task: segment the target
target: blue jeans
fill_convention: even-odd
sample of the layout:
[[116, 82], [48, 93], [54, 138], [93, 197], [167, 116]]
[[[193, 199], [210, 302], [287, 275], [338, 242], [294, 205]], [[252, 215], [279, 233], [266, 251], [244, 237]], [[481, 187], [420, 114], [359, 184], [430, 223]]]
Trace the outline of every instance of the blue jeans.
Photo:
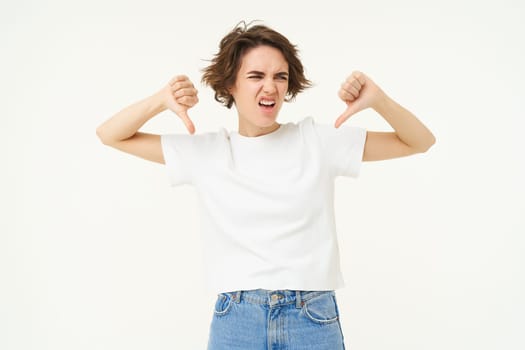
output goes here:
[[276, 350], [280, 349], [293, 350], [332, 350], [345, 349], [335, 291], [313, 291], [271, 290], [258, 289], [254, 290], [226, 292], [218, 294], [211, 324], [207, 350]]

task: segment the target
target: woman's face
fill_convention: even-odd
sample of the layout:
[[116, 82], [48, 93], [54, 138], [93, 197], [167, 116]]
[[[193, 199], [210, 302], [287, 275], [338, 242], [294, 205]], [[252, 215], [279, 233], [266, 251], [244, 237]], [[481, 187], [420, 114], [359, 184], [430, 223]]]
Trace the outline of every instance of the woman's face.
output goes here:
[[272, 47], [263, 45], [248, 50], [244, 55], [234, 85], [229, 90], [234, 99], [239, 116], [239, 134], [247, 136], [258, 136], [277, 129], [276, 119], [288, 91], [288, 64], [280, 50]]

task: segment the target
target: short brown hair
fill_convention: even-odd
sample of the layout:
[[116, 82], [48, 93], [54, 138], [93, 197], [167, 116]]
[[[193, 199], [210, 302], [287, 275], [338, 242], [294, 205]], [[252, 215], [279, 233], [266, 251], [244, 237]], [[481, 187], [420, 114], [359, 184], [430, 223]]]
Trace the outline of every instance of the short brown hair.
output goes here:
[[305, 77], [303, 66], [298, 57], [298, 51], [295, 45], [291, 44], [288, 39], [281, 34], [266, 26], [262, 25], [255, 25], [250, 27], [251, 22], [247, 25], [243, 20], [221, 40], [219, 47], [219, 51], [211, 61], [210, 65], [203, 69], [203, 73], [202, 82], [211, 87], [215, 92], [215, 99], [230, 109], [234, 101], [233, 96], [229, 93], [228, 89], [235, 84], [236, 77], [240, 67], [242, 57], [247, 50], [263, 45], [271, 46], [281, 51], [289, 67], [289, 78], [287, 96], [287, 101], [293, 100], [298, 93], [311, 86], [311, 82]]

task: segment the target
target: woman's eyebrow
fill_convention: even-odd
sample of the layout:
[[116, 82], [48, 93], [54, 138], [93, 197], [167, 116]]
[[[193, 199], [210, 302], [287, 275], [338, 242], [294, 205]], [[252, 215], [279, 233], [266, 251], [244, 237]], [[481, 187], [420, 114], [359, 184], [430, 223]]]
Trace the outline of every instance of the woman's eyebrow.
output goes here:
[[[258, 71], [253, 70], [246, 73], [247, 74], [264, 75], [264, 74], [265, 73]], [[288, 72], [284, 71], [280, 72], [279, 72], [274, 75], [284, 75], [288, 76], [289, 74]]]
[[263, 72], [252, 70], [254, 71], [250, 71], [245, 74], [248, 74], [263, 75], [265, 74]]

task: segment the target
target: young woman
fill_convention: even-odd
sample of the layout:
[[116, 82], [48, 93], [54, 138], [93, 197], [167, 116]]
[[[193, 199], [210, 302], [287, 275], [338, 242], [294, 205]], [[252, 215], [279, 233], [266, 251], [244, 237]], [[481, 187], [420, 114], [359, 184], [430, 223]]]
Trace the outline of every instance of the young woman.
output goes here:
[[[190, 184], [197, 188], [202, 209], [202, 231], [207, 287], [217, 295], [207, 349], [345, 349], [335, 291], [344, 285], [340, 265], [334, 218], [333, 185], [336, 176], [358, 177], [361, 161], [390, 159], [427, 151], [435, 142], [434, 136], [415, 116], [390, 98], [365, 73], [354, 71], [339, 89], [339, 96], [347, 105], [346, 111], [332, 125], [320, 124], [309, 116], [297, 123], [279, 123], [277, 119], [281, 106], [309, 86], [295, 47], [281, 34], [265, 26], [243, 24], [236, 27], [222, 39], [219, 51], [204, 72], [203, 82], [215, 89], [215, 99], [229, 108], [235, 105], [238, 115], [238, 131], [221, 131], [198, 134], [186, 111], [198, 102], [197, 91], [186, 76], [176, 76], [157, 93], [122, 110], [98, 127], [97, 134], [105, 144], [148, 160], [165, 164], [171, 185]], [[144, 123], [168, 108], [182, 119], [190, 133], [156, 135], [137, 131]], [[393, 132], [374, 132], [342, 125], [353, 113], [372, 107], [393, 127]]]

